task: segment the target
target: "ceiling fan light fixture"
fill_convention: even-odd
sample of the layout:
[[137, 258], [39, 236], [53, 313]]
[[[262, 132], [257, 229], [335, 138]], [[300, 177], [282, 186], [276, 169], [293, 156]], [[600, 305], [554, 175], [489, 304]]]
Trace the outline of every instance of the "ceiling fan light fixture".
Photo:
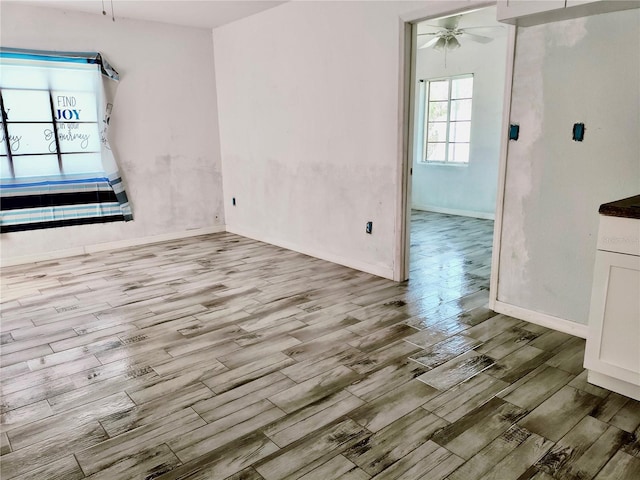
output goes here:
[[456, 49], [460, 47], [461, 45], [458, 40], [454, 37], [452, 37], [447, 40], [447, 48], [450, 50]]
[[434, 45], [433, 48], [436, 50], [444, 50], [447, 46], [447, 39], [444, 37], [440, 37]]

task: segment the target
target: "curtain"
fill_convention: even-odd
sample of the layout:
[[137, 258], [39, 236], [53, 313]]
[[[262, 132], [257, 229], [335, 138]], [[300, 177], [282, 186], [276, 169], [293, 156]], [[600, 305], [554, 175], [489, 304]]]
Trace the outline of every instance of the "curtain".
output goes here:
[[108, 131], [115, 85], [120, 76], [99, 52], [55, 52], [6, 48], [0, 47], [0, 105], [2, 112], [2, 128], [0, 135], [0, 233], [77, 225], [132, 220], [133, 216], [119, 171], [108, 140]]

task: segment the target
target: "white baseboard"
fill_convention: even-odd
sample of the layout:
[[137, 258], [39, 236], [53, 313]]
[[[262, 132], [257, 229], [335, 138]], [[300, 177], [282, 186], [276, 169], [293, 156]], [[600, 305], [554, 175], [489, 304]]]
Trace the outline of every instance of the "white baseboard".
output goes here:
[[83, 246], [66, 249], [53, 251], [6, 258], [3, 256], [0, 261], [0, 266], [5, 267], [40, 262], [81, 255], [86, 253]]
[[52, 260], [104, 251], [156, 243], [202, 235], [222, 232], [226, 231], [225, 225], [218, 225], [209, 227], [145, 237], [140, 237], [85, 246], [67, 249], [28, 255], [6, 258], [1, 258], [1, 265], [4, 267]]
[[453, 209], [441, 207], [417, 204], [413, 204], [411, 208], [417, 210], [426, 211], [445, 214], [454, 215], [477, 218], [481, 219], [494, 220], [496, 215], [492, 213], [471, 211], [467, 210]]
[[593, 384], [624, 395], [636, 400], [640, 401], [640, 385], [633, 384], [592, 370], [588, 370], [588, 382]]
[[54, 260], [69, 257], [116, 249], [149, 244], [208, 234], [223, 232], [227, 231], [239, 235], [274, 245], [324, 260], [388, 279], [393, 279], [393, 268], [380, 266], [341, 257], [317, 250], [301, 247], [288, 242], [277, 239], [267, 238], [255, 232], [244, 229], [221, 225], [217, 226], [145, 237], [134, 238], [119, 241], [109, 242], [55, 251], [0, 259], [2, 267]]
[[565, 333], [582, 338], [586, 338], [588, 333], [588, 326], [531, 310], [497, 301], [493, 304], [493, 310], [499, 313], [523, 320], [545, 327]]
[[280, 247], [327, 261], [385, 278], [393, 280], [393, 268], [381, 266], [346, 258], [315, 249], [303, 247], [283, 240], [266, 237], [248, 229], [227, 225], [227, 232], [235, 234]]

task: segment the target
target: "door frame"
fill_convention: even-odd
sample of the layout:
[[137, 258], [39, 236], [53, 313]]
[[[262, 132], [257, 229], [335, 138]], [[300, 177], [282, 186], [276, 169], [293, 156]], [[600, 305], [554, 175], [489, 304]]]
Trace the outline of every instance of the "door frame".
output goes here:
[[[403, 281], [409, 278], [410, 223], [411, 213], [411, 176], [414, 158], [414, 122], [416, 81], [415, 77], [417, 30], [417, 23], [427, 20], [487, 7], [496, 6], [496, 1], [490, 2], [472, 2], [462, 5], [458, 2], [436, 8], [423, 9], [401, 17], [400, 34], [401, 51], [400, 60], [400, 78], [399, 153], [396, 228], [396, 251], [394, 257], [394, 280]], [[508, 143], [507, 135], [510, 118], [512, 85], [515, 55], [516, 26], [506, 25], [507, 29], [507, 53], [505, 73], [505, 84], [503, 101], [502, 132], [497, 185], [491, 270], [489, 307], [493, 308], [497, 300], [497, 294], [506, 175]]]

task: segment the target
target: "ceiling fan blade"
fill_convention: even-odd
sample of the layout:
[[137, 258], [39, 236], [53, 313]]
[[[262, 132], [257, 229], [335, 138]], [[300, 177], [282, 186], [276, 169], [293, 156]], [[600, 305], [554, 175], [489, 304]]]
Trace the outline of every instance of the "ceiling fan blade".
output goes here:
[[431, 38], [428, 42], [417, 48], [420, 49], [425, 49], [431, 47], [437, 43], [440, 38], [441, 37], [436, 37], [432, 39]]
[[485, 26], [465, 27], [461, 29], [459, 29], [463, 31], [475, 29], [486, 29], [484, 30], [493, 29], [502, 29], [505, 27], [501, 25], [489, 25]]
[[462, 15], [455, 15], [453, 16], [447, 17], [439, 20], [439, 22], [444, 28], [448, 29], [453, 30], [457, 29]]
[[439, 35], [442, 33], [440, 32], [432, 32], [428, 33], [421, 33], [417, 34], [417, 36], [430, 35]]
[[462, 33], [470, 39], [470, 40], [483, 44], [489, 43], [489, 42], [493, 41], [493, 38], [481, 35], [474, 34], [463, 31]]

